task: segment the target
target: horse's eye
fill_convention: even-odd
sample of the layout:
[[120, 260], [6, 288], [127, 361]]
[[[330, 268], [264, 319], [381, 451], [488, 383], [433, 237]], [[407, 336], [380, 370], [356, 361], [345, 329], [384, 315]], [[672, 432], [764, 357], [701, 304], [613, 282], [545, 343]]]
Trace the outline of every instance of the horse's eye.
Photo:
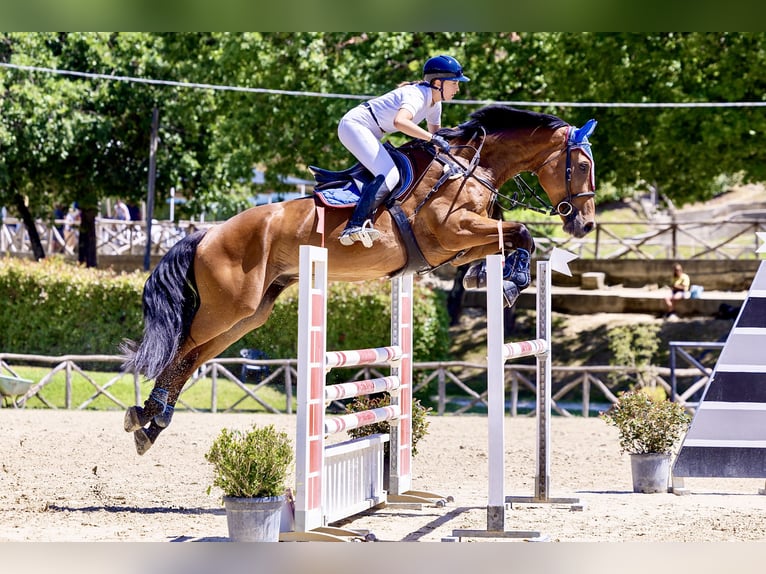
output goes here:
[[589, 163], [584, 161], [580, 162], [579, 163], [579, 169], [583, 172], [587, 173], [589, 171], [590, 167]]

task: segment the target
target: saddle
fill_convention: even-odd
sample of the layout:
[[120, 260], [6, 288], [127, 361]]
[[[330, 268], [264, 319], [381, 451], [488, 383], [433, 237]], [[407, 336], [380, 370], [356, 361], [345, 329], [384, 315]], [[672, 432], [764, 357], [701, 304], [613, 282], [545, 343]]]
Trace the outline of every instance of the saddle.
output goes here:
[[[401, 206], [404, 199], [420, 182], [432, 161], [437, 155], [434, 147], [416, 140], [396, 148], [387, 142], [383, 144], [399, 170], [400, 182], [384, 204], [391, 215], [407, 254], [407, 262], [402, 268], [390, 275], [393, 277], [409, 273], [425, 274], [433, 270], [420, 249], [409, 220]], [[360, 198], [360, 190], [357, 186], [356, 179], [364, 185], [373, 179], [374, 175], [361, 164], [357, 164], [347, 169], [340, 171], [332, 171], [309, 165], [317, 183], [314, 189], [315, 201], [327, 207], [342, 208], [355, 206]], [[456, 172], [448, 169], [433, 188], [432, 193], [436, 191], [446, 178]], [[427, 149], [426, 161], [417, 162], [417, 154]]]
[[[375, 176], [361, 164], [357, 163], [351, 167], [341, 171], [332, 171], [314, 166], [309, 167], [317, 183], [314, 189], [314, 194], [324, 206], [341, 208], [355, 206], [359, 199], [361, 190], [357, 186], [356, 182], [360, 181], [363, 185], [372, 180]], [[399, 184], [392, 192], [387, 203], [391, 203], [405, 196], [417, 182], [422, 174], [414, 174], [413, 161], [404, 153], [387, 142], [382, 145], [390, 155], [399, 171], [400, 179]]]

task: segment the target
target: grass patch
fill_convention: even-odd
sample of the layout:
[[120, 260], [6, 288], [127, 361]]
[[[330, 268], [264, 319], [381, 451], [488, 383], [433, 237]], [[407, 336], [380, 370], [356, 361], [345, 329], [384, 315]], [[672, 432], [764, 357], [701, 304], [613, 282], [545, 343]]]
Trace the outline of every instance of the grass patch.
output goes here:
[[[67, 388], [66, 372], [62, 370], [52, 375], [49, 381], [41, 391], [27, 401], [26, 408], [49, 408], [40, 396], [51, 406], [57, 408], [83, 408], [87, 410], [119, 411], [126, 407], [136, 404], [136, 392], [133, 376], [114, 372], [90, 371], [71, 371], [69, 388]], [[219, 376], [216, 383], [216, 391], [214, 395], [212, 378], [204, 377], [187, 384], [176, 406], [176, 411], [193, 410], [210, 412], [215, 398], [216, 411], [223, 411], [237, 404], [236, 409], [243, 412], [269, 412], [232, 381]], [[256, 394], [261, 400], [282, 412], [286, 412], [286, 396], [283, 389], [278, 383], [272, 383], [258, 389]], [[13, 366], [19, 377], [34, 380], [34, 386], [51, 373], [51, 368], [24, 366]], [[152, 387], [151, 382], [140, 382], [140, 404], [146, 399]], [[125, 406], [121, 406], [103, 393], [93, 398], [99, 391], [96, 385], [104, 389]], [[252, 391], [253, 385], [247, 385]]]

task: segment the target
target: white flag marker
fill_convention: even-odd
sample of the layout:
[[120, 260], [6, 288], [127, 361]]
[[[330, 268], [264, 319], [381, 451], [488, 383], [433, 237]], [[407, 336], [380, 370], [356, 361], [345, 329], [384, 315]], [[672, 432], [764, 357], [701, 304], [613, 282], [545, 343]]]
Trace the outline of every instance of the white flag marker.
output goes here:
[[549, 263], [553, 270], [568, 276], [571, 277], [572, 275], [568, 265], [570, 261], [578, 258], [578, 256], [568, 251], [554, 247], [550, 255]]
[[766, 232], [756, 232], [756, 236], [764, 243], [756, 250], [756, 253], [766, 253]]

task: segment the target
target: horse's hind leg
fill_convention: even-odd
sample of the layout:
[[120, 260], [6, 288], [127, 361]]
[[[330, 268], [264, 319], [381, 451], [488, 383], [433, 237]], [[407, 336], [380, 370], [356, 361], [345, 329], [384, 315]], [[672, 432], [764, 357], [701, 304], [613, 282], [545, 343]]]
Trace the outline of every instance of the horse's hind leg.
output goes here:
[[159, 425], [153, 419], [147, 428], [140, 428], [134, 432], [134, 440], [137, 454], [142, 455], [149, 450], [156, 440], [157, 436], [166, 428]]
[[[124, 420], [124, 428], [126, 432], [137, 432], [151, 421], [159, 427], [164, 428], [170, 424], [177, 399], [184, 384], [196, 367], [199, 355], [198, 351], [192, 351], [179, 361], [173, 363], [158, 377], [152, 390], [143, 407], [134, 406], [127, 409]], [[151, 441], [155, 440], [156, 434]]]
[[[165, 405], [161, 413], [155, 415], [151, 418], [148, 418], [147, 409], [136, 406], [130, 408], [126, 414], [125, 421], [125, 430], [134, 434], [134, 440], [137, 453], [142, 455], [151, 448], [159, 434], [168, 427], [172, 419], [174, 409], [179, 393], [170, 394], [163, 389], [155, 387], [152, 392], [161, 391], [166, 399]], [[145, 423], [149, 421], [149, 426], [144, 428]], [[139, 426], [135, 426], [141, 423], [142, 419], [144, 422]], [[147, 402], [152, 400], [151, 395]]]
[[[137, 406], [129, 407], [126, 412], [124, 420], [124, 428], [126, 432], [134, 432], [143, 427], [150, 421], [156, 422], [160, 427], [165, 428], [170, 424], [174, 411], [175, 401], [171, 402], [168, 398], [168, 391], [159, 387], [155, 387], [146, 402], [144, 407]], [[160, 408], [149, 408], [156, 405]], [[150, 403], [147, 408], [147, 403]]]
[[[129, 408], [125, 417], [125, 431], [134, 433], [134, 440], [137, 453], [142, 455], [151, 448], [158, 436], [171, 422], [174, 412], [174, 408], [184, 384], [197, 366], [199, 359], [199, 352], [195, 350], [184, 358], [178, 366], [172, 365], [167, 371], [174, 373], [173, 377], [166, 376], [164, 372], [158, 379], [143, 407], [135, 406]], [[150, 425], [145, 428], [146, 422]]]
[[168, 402], [168, 391], [160, 386], [156, 383], [149, 396], [145, 402], [143, 407], [137, 406], [133, 406], [128, 408], [125, 414], [124, 421], [124, 428], [126, 432], [133, 432], [143, 427], [150, 421], [157, 416], [161, 416], [167, 408]]
[[[285, 281], [272, 283], [262, 296], [253, 296], [260, 302], [254, 313], [235, 322], [225, 330], [209, 338], [211, 331], [222, 323], [220, 313], [205, 311], [204, 306], [198, 312], [192, 325], [191, 335], [177, 356], [182, 358], [173, 361], [170, 366], [157, 377], [155, 387], [143, 407], [134, 406], [128, 409], [125, 418], [125, 431], [133, 432], [138, 454], [143, 454], [152, 446], [160, 432], [170, 424], [176, 402], [185, 382], [198, 366], [219, 354], [247, 333], [265, 323], [272, 310], [277, 297], [291, 281], [288, 277]], [[197, 346], [191, 341], [199, 341], [207, 339], [206, 343]], [[151, 421], [149, 428], [143, 427]]]

